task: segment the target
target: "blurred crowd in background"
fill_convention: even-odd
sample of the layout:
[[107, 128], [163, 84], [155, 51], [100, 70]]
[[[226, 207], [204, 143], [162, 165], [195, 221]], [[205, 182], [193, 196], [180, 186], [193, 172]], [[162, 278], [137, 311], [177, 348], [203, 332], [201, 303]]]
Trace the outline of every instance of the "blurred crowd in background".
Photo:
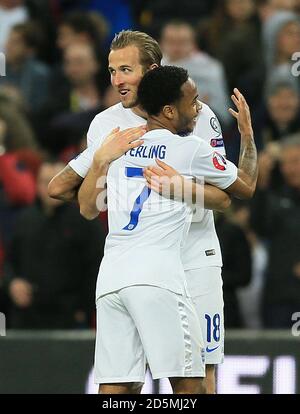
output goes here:
[[83, 219], [76, 204], [65, 204], [48, 198], [47, 187], [49, 180], [86, 146], [86, 135], [90, 122], [97, 113], [118, 102], [118, 96], [111, 88], [107, 65], [109, 45], [115, 33], [123, 29], [133, 29], [147, 32], [159, 41], [164, 55], [163, 63], [186, 67], [198, 86], [201, 100], [210, 105], [220, 120], [228, 158], [237, 164], [239, 153], [239, 134], [234, 120], [228, 112], [232, 90], [237, 86], [245, 96], [251, 109], [256, 143], [259, 151], [259, 176], [256, 194], [251, 202], [234, 201], [227, 213], [216, 215], [216, 226], [222, 248], [224, 265], [223, 272], [226, 328], [290, 328], [292, 313], [300, 310], [300, 83], [294, 53], [300, 51], [300, 0], [13, 0], [0, 0], [0, 51], [6, 56], [6, 76], [0, 76], [0, 311], [5, 313], [8, 327], [16, 329], [80, 329], [94, 326], [94, 299], [95, 283], [107, 229], [106, 217], [103, 213], [99, 219], [89, 222]]

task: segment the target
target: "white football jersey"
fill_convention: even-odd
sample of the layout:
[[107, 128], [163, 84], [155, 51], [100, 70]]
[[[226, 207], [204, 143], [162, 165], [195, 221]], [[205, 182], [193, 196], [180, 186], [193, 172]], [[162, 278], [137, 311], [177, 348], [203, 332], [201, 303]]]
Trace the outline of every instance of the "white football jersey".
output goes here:
[[[84, 178], [86, 175], [92, 163], [93, 157], [95, 151], [110, 132], [115, 128], [119, 126], [121, 130], [128, 128], [146, 124], [146, 120], [136, 114], [130, 109], [124, 108], [121, 103], [115, 105], [96, 115], [90, 126], [87, 136], [88, 148], [69, 163], [70, 167], [79, 175]], [[219, 242], [215, 230], [213, 212], [210, 210], [205, 210], [202, 216], [202, 220], [198, 222], [192, 222], [186, 241], [182, 249], [181, 257], [185, 270], [209, 266], [222, 266], [221, 252]], [[217, 118], [211, 109], [204, 103], [202, 109], [199, 115], [195, 129], [194, 134], [203, 139], [219, 153], [224, 156], [225, 152], [221, 128]]]
[[[220, 244], [216, 233], [214, 219], [214, 214], [212, 210], [206, 210], [202, 213], [201, 222], [193, 221], [190, 227], [188, 236], [182, 250], [182, 261], [185, 270], [195, 269], [210, 266], [222, 267], [222, 258]], [[217, 118], [213, 111], [204, 103], [203, 107], [199, 115], [193, 134], [203, 139], [217, 152], [226, 157], [226, 155], [221, 127]]]
[[205, 178], [205, 182], [209, 183], [223, 189], [231, 185], [237, 178], [237, 167], [219, 155], [203, 140], [195, 136], [181, 137], [163, 129], [157, 129], [144, 134], [144, 143], [139, 147], [131, 150], [110, 165], [107, 176], [107, 189], [109, 233], [106, 239], [104, 256], [100, 267], [96, 292], [97, 298], [110, 292], [116, 291], [128, 286], [141, 284], [158, 286], [180, 294], [188, 294], [185, 284], [184, 270], [181, 259], [181, 247], [187, 233], [192, 215], [189, 207], [184, 203], [175, 201], [161, 196], [147, 187], [143, 174], [143, 168], [154, 164], [156, 157], [171, 165], [181, 174], [188, 177]]

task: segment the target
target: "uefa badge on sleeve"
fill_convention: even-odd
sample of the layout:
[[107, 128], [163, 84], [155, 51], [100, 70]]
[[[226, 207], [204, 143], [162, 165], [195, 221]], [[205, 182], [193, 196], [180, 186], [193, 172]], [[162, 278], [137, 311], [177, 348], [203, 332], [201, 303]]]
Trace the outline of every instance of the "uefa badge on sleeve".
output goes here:
[[226, 166], [227, 164], [226, 159], [222, 155], [217, 152], [214, 152], [213, 155], [213, 163], [215, 168], [222, 171], [226, 170]]
[[212, 140], [211, 138], [210, 144], [213, 148], [220, 147], [224, 147], [224, 142], [223, 138], [213, 138]]
[[222, 135], [222, 130], [219, 122], [217, 118], [216, 117], [212, 117], [210, 120], [210, 124], [215, 133], [217, 134], [216, 137], [218, 137]]

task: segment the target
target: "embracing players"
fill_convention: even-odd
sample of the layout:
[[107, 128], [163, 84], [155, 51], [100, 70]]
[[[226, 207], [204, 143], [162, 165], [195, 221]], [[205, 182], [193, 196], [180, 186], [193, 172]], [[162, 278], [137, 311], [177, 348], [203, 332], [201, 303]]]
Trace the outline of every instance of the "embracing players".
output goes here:
[[[76, 196], [78, 187], [92, 166], [94, 153], [114, 127], [118, 127], [122, 130], [131, 127], [138, 127], [146, 123], [146, 113], [138, 106], [137, 93], [137, 88], [145, 72], [160, 66], [161, 52], [156, 41], [144, 33], [129, 31], [125, 31], [118, 34], [112, 42], [109, 58], [109, 67], [112, 83], [119, 93], [121, 102], [96, 116], [91, 125], [88, 134], [88, 148], [61, 173], [53, 179], [49, 186], [49, 191], [52, 196], [67, 200]], [[206, 355], [206, 388], [208, 392], [215, 392], [214, 365], [222, 362], [224, 334], [221, 268], [222, 264], [220, 249], [214, 226], [212, 210], [206, 210], [201, 221], [192, 223], [181, 257], [187, 280], [193, 299], [196, 304], [205, 343]], [[216, 151], [215, 164], [221, 171], [224, 166], [224, 148], [221, 130], [216, 117], [207, 105], [198, 103], [200, 111], [193, 132], [211, 144]], [[204, 202], [206, 207], [212, 209], [222, 209], [229, 205], [229, 197], [220, 190], [211, 186], [205, 186], [204, 193]], [[144, 133], [138, 128], [125, 133], [121, 131], [115, 133], [124, 153], [137, 144], [131, 143]], [[247, 130], [240, 132], [246, 135], [251, 135], [251, 123]], [[165, 166], [165, 174], [172, 174], [172, 170]], [[95, 215], [92, 210], [91, 216]]]

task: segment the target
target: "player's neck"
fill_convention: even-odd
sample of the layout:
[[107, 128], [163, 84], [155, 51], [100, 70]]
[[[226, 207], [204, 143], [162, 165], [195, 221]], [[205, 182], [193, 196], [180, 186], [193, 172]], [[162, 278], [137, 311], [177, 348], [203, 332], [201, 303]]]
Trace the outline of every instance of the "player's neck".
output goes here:
[[176, 130], [171, 123], [170, 123], [166, 120], [165, 119], [163, 120], [158, 117], [156, 117], [152, 116], [154, 117], [149, 117], [149, 119], [147, 121], [147, 127], [148, 131], [154, 130], [157, 129], [164, 129], [168, 130], [173, 133], [176, 134]]
[[146, 112], [142, 110], [139, 106], [136, 106], [131, 108], [132, 112], [133, 112], [137, 115], [145, 119], [147, 119], [147, 122], [148, 130], [162, 129], [166, 129], [170, 131], [175, 134], [177, 133], [176, 129], [168, 121], [164, 119], [162, 121], [159, 116], [157, 117], [149, 117], [148, 119]]
[[147, 119], [147, 115], [145, 111], [144, 111], [138, 106], [133, 107], [131, 108], [132, 112], [141, 117], [145, 119]]

